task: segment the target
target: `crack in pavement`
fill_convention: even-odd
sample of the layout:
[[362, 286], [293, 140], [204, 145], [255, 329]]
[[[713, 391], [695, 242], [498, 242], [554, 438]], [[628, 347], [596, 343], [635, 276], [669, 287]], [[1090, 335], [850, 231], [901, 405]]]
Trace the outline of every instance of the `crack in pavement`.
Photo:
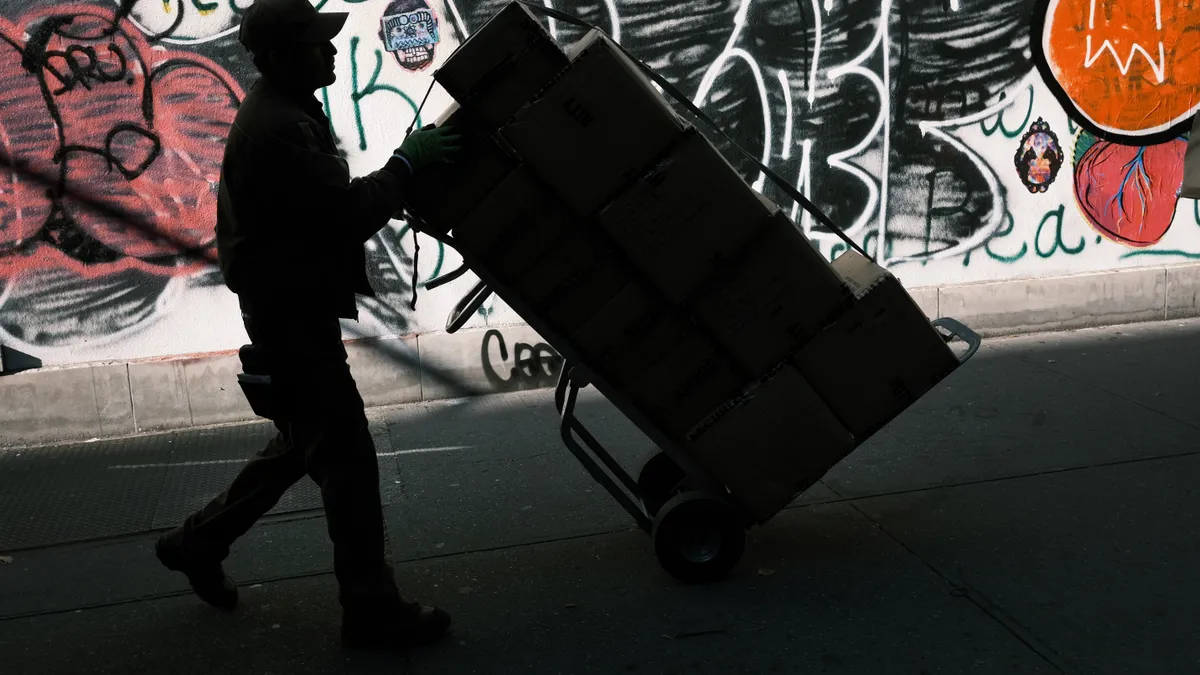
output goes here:
[[[528, 547], [601, 537], [635, 531], [640, 531], [636, 526], [631, 527], [542, 539], [518, 543], [409, 558], [394, 561], [392, 565], [402, 565], [426, 562], [478, 554], [511, 550]], [[37, 610], [6, 615], [0, 615], [0, 622], [11, 621], [100, 609], [185, 596], [192, 594], [190, 589], [149, 594], [118, 600], [74, 606], [67, 608], [44, 611]], [[245, 587], [332, 575], [334, 567], [328, 566], [314, 571], [296, 574], [249, 578], [238, 582], [239, 587]]]
[[[861, 498], [847, 498], [842, 501], [868, 522], [874, 526], [943, 581], [952, 589], [951, 594], [955, 597], [966, 598], [984, 614], [995, 622], [1049, 665], [1063, 675], [1079, 675], [1080, 671], [1070, 666], [1057, 651], [1042, 641], [1029, 630], [1020, 624], [1014, 617], [984, 594], [960, 579], [941, 569], [894, 533], [879, 520], [871, 516], [856, 504]], [[831, 492], [841, 497], [837, 490], [827, 485]]]
[[1003, 347], [992, 347], [996, 352], [1025, 363], [1045, 372], [1053, 374], [1075, 383], [1101, 392], [1177, 423], [1195, 430], [1200, 430], [1200, 425], [1177, 417], [1167, 412], [1160, 410], [1140, 401], [1070, 374], [1047, 366], [1043, 363], [1032, 360], [1021, 354], [1006, 351]]
[[[832, 499], [818, 500], [810, 503], [789, 505], [784, 510], [802, 509], [817, 505], [845, 504], [863, 500], [917, 494], [925, 492], [983, 485], [1065, 473], [1175, 459], [1200, 455], [1200, 450], [1188, 452], [1112, 461], [1003, 476], [852, 496], [844, 496], [823, 479], [818, 482], [839, 497]], [[43, 552], [104, 545], [135, 541], [149, 535], [155, 535], [170, 531], [169, 526], [129, 532], [113, 535], [55, 543], [50, 545], [5, 549], [12, 553]], [[260, 519], [255, 526], [269, 526], [324, 517], [323, 506], [274, 514], [269, 514]], [[401, 476], [401, 496], [407, 496], [403, 475], [399, 472], [399, 462], [397, 475]], [[539, 453], [524, 458], [538, 457], [550, 453]], [[498, 461], [494, 459], [475, 461]]]

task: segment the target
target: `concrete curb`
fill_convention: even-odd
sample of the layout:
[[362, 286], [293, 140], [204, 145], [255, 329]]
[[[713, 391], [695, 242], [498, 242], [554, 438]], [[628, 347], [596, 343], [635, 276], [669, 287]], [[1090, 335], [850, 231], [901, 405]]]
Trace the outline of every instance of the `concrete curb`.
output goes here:
[[[240, 365], [236, 353], [140, 362], [37, 369], [0, 377], [0, 446], [78, 440], [254, 419], [235, 378]], [[1200, 316], [1200, 263], [1165, 267], [1143, 268], [1043, 279], [1028, 279], [909, 289], [912, 296], [931, 318], [949, 316], [959, 320], [986, 337]], [[372, 407], [554, 386], [561, 358], [527, 325], [501, 327], [347, 343], [351, 367], [365, 401]]]
[[[241, 364], [236, 353], [221, 353], [137, 362], [36, 369], [0, 377], [0, 447], [108, 437], [256, 419], [236, 381]], [[346, 345], [352, 372], [367, 405], [372, 407], [546, 387], [555, 384], [561, 358], [527, 325], [513, 325], [494, 328], [386, 339], [350, 341]]]

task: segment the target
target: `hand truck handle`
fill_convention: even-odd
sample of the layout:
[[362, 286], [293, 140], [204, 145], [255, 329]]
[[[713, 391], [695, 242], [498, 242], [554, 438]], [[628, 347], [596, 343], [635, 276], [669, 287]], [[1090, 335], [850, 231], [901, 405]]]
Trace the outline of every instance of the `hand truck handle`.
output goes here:
[[[455, 333], [467, 323], [471, 317], [487, 300], [492, 295], [493, 291], [484, 281], [479, 281], [469, 292], [460, 299], [447, 318], [446, 327], [447, 333]], [[452, 281], [462, 276], [469, 270], [469, 265], [465, 262], [456, 269], [426, 284], [426, 289], [432, 289]], [[454, 239], [451, 235], [434, 231], [421, 230], [452, 249], [456, 248]]]
[[456, 333], [486, 301], [492, 295], [493, 291], [484, 281], [479, 281], [469, 292], [460, 299], [448, 317], [446, 325], [447, 333]]
[[966, 352], [959, 357], [960, 364], [967, 362], [978, 350], [981, 345], [981, 339], [979, 335], [962, 323], [952, 318], [942, 317], [931, 322], [935, 328], [942, 328], [950, 333], [950, 340], [956, 337], [967, 343], [968, 347]]

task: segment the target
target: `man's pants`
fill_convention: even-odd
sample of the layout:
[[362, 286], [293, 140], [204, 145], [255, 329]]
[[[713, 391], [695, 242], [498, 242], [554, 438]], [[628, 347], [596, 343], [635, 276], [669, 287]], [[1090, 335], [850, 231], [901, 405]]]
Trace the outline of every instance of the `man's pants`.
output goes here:
[[368, 427], [364, 404], [349, 369], [337, 318], [315, 318], [275, 311], [243, 316], [252, 343], [261, 350], [274, 387], [277, 435], [245, 465], [228, 489], [188, 519], [173, 535], [188, 554], [203, 560], [225, 560], [231, 544], [277, 503], [285, 491], [307, 474], [319, 485], [334, 551], [335, 574], [340, 586], [342, 606], [351, 609], [387, 609], [399, 600], [392, 571], [385, 558], [386, 537], [379, 486], [379, 472], [374, 443]]

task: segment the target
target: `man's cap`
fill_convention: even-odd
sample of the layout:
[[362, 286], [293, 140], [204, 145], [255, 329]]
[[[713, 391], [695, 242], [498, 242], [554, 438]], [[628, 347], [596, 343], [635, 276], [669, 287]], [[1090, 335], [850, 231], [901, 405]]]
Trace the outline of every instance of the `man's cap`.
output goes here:
[[345, 12], [329, 13], [318, 12], [307, 0], [255, 0], [252, 5], [243, 12], [239, 33], [239, 41], [252, 52], [275, 47], [307, 43], [318, 43], [330, 40], [341, 31], [349, 15]]

